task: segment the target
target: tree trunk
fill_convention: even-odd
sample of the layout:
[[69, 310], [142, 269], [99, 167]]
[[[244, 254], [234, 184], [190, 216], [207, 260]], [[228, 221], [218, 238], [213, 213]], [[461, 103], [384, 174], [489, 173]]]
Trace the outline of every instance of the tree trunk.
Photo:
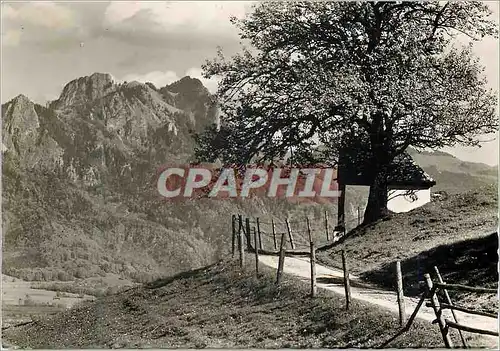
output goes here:
[[375, 176], [373, 181], [370, 187], [369, 196], [367, 206], [365, 211], [363, 224], [368, 224], [376, 221], [387, 216], [389, 212], [387, 208], [388, 196], [387, 176], [386, 176], [385, 172], [380, 172]]

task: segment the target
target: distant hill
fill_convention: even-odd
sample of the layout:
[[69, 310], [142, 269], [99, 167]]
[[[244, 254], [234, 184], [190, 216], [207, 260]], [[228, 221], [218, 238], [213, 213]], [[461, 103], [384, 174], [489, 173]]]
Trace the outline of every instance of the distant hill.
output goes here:
[[[432, 193], [440, 191], [444, 191], [449, 194], [459, 194], [476, 190], [485, 187], [496, 186], [498, 182], [498, 171], [497, 167], [493, 167], [485, 164], [463, 161], [448, 153], [440, 151], [430, 151], [418, 152], [414, 149], [408, 148], [407, 152], [420, 167], [436, 181], [436, 185], [431, 188]], [[368, 187], [348, 187], [347, 191], [346, 206], [346, 219], [351, 219], [351, 222], [346, 224], [348, 231], [354, 228], [357, 224], [356, 220], [358, 207], [359, 207], [362, 215], [368, 198]]]
[[419, 166], [423, 168], [436, 181], [436, 185], [433, 187], [433, 191], [445, 191], [451, 194], [455, 193], [459, 193], [475, 189], [487, 185], [497, 184], [498, 180], [498, 168], [481, 163], [463, 161], [448, 153], [439, 151], [431, 152], [418, 152], [411, 148], [407, 151], [413, 158]]

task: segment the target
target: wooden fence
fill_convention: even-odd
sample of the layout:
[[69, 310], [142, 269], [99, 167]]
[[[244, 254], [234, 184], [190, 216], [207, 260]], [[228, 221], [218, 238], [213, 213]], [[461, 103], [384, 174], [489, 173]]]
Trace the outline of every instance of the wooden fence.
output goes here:
[[[252, 220], [241, 215], [232, 215], [232, 253], [234, 258], [237, 242], [240, 266], [243, 270], [245, 264], [245, 241], [248, 252], [253, 252], [255, 256], [255, 269], [258, 277], [259, 271], [259, 254], [272, 255], [279, 255], [276, 280], [276, 284], [281, 284], [286, 255], [307, 255], [310, 259], [310, 278], [311, 284], [310, 296], [315, 297], [317, 293], [316, 276], [316, 250], [330, 247], [346, 234], [333, 231], [328, 222], [328, 217], [325, 212], [324, 227], [320, 226], [312, 227], [310, 218], [305, 217], [305, 221], [307, 237], [297, 236], [300, 231], [295, 230], [294, 224], [301, 223], [287, 219], [281, 223], [285, 230], [277, 230], [280, 221], [272, 219], [268, 222], [262, 221], [258, 218]], [[453, 344], [449, 334], [449, 328], [457, 329], [464, 348], [468, 348], [462, 331], [499, 337], [498, 331], [486, 330], [465, 325], [459, 323], [455, 311], [488, 317], [497, 318], [496, 314], [485, 311], [474, 310], [466, 307], [453, 304], [447, 291], [455, 290], [481, 294], [498, 294], [496, 289], [468, 286], [456, 284], [448, 284], [444, 282], [438, 268], [434, 267], [437, 281], [433, 282], [430, 274], [424, 274], [427, 289], [420, 299], [415, 309], [406, 322], [406, 317], [401, 266], [401, 262], [397, 261], [395, 265], [395, 290], [397, 298], [400, 325], [404, 327], [394, 336], [385, 343], [388, 344], [404, 332], [408, 331], [424, 302], [428, 300], [426, 306], [432, 308], [436, 316], [434, 323], [438, 324], [446, 348], [452, 348]], [[346, 309], [349, 310], [351, 301], [350, 275], [345, 251], [341, 250], [343, 274], [343, 284], [345, 289]], [[443, 310], [451, 310], [453, 321], [444, 317]], [[271, 245], [274, 250], [266, 250], [264, 243]], [[443, 292], [444, 302], [439, 300], [439, 292]], [[324, 235], [323, 240], [318, 236], [318, 232]], [[287, 242], [290, 249], [286, 250]], [[322, 246], [316, 242], [323, 242]], [[264, 228], [269, 224], [269, 229]]]
[[[240, 267], [245, 268], [245, 246], [248, 253], [254, 253], [255, 261], [255, 271], [258, 278], [259, 275], [259, 255], [279, 255], [276, 280], [277, 286], [281, 283], [284, 269], [285, 257], [295, 255], [308, 256], [310, 260], [310, 283], [311, 289], [310, 296], [315, 297], [317, 293], [316, 274], [316, 251], [332, 247], [338, 241], [344, 237], [345, 233], [337, 231], [329, 222], [328, 214], [326, 211], [322, 222], [317, 220], [313, 222], [307, 215], [303, 221], [292, 220], [288, 218], [282, 221], [273, 217], [268, 221], [263, 221], [259, 218], [252, 219], [241, 215], [232, 215], [232, 257], [238, 250]], [[343, 283], [345, 292], [346, 310], [350, 309], [352, 299], [351, 294], [351, 279], [345, 251], [343, 249], [340, 253], [342, 261], [343, 277]], [[401, 268], [398, 260], [396, 278], [400, 321], [403, 325], [405, 316], [404, 307], [404, 301]], [[356, 217], [346, 222], [356, 222], [359, 226], [362, 221], [360, 209]], [[305, 234], [304, 228], [300, 225], [305, 223]]]
[[[485, 311], [476, 310], [466, 307], [453, 304], [448, 291], [450, 290], [463, 291], [481, 294], [498, 294], [497, 289], [478, 287], [474, 287], [456, 284], [448, 284], [444, 282], [438, 268], [434, 266], [434, 270], [436, 277], [436, 282], [433, 281], [429, 273], [424, 274], [426, 286], [426, 290], [422, 295], [415, 309], [408, 320], [405, 325], [398, 333], [384, 344], [387, 345], [403, 333], [409, 330], [419, 311], [423, 304], [427, 300], [426, 307], [431, 307], [436, 317], [432, 324], [438, 324], [438, 326], [446, 348], [453, 348], [453, 343], [450, 336], [450, 328], [457, 330], [462, 344], [464, 348], [468, 348], [465, 338], [462, 331], [486, 335], [499, 336], [498, 331], [487, 330], [460, 324], [455, 311], [459, 311], [464, 313], [483, 316], [497, 319], [497, 314]], [[445, 317], [443, 313], [444, 310], [450, 310], [453, 321]], [[444, 303], [439, 296], [440, 291], [444, 297]], [[402, 313], [400, 304], [400, 317]], [[399, 290], [398, 292], [398, 303], [399, 301]]]
[[[277, 230], [279, 222], [272, 218], [270, 222], [264, 222], [257, 218], [254, 221], [249, 218], [245, 218], [241, 215], [232, 215], [232, 256], [234, 257], [237, 249], [239, 255], [239, 262], [242, 269], [245, 267], [245, 246], [248, 253], [254, 252], [255, 262], [255, 271], [258, 278], [259, 274], [259, 254], [274, 255], [279, 255], [276, 280], [277, 285], [281, 284], [282, 279], [286, 255], [307, 255], [310, 260], [310, 296], [314, 298], [317, 294], [316, 273], [316, 253], [318, 249], [328, 247], [343, 237], [344, 233], [334, 231], [328, 224], [328, 215], [325, 213], [324, 227], [315, 226], [316, 236], [309, 217], [305, 217], [304, 222], [306, 226], [307, 239], [297, 235], [302, 232], [295, 230], [293, 224], [297, 224], [298, 222], [286, 219], [281, 223], [286, 230]], [[351, 300], [350, 277], [347, 264], [345, 252], [341, 251], [343, 266], [343, 281], [345, 289], [346, 309], [349, 309]], [[274, 250], [266, 250], [263, 243], [266, 236], [269, 237], [268, 244], [273, 246]], [[320, 240], [317, 234], [318, 231], [325, 234], [326, 240]], [[264, 231], [263, 228], [266, 223], [270, 225], [270, 231]], [[319, 241], [323, 243], [323, 247], [318, 247], [317, 242]], [[304, 239], [308, 241], [307, 245], [303, 243]], [[285, 248], [289, 246], [289, 251]]]
[[[458, 330], [463, 347], [468, 347], [461, 331], [486, 335], [499, 336], [498, 331], [487, 330], [464, 325], [459, 323], [455, 311], [460, 311], [464, 313], [494, 318], [497, 318], [497, 314], [473, 309], [453, 304], [450, 298], [448, 291], [452, 290], [469, 292], [479, 294], [497, 294], [499, 290], [490, 288], [477, 287], [455, 284], [448, 284], [444, 282], [437, 267], [433, 267], [438, 281], [433, 282], [429, 273], [424, 275], [426, 283], [429, 301], [426, 305], [432, 308], [436, 316], [436, 320], [443, 338], [444, 343], [447, 348], [452, 348], [453, 344], [449, 334], [449, 329], [452, 328]], [[451, 310], [453, 321], [444, 317], [443, 311], [447, 309]], [[440, 300], [438, 292], [442, 291], [444, 298], [444, 302]]]
[[[310, 241], [314, 241], [316, 249], [322, 249], [331, 246], [345, 235], [345, 231], [337, 231], [329, 219], [327, 211], [325, 211], [323, 218], [313, 220], [309, 218], [301, 220], [296, 220], [292, 218], [287, 218], [283, 220], [275, 218], [266, 219], [260, 218], [245, 218], [241, 215], [232, 215], [232, 256], [236, 253], [240, 235], [244, 235], [246, 250], [254, 252], [255, 246], [255, 240], [251, 239], [254, 227], [258, 238], [258, 248], [261, 254], [274, 255], [279, 255], [281, 250], [279, 246], [280, 237], [284, 234], [287, 239], [285, 242], [285, 250], [286, 254], [308, 255], [310, 251]], [[357, 218], [353, 218], [345, 223], [360, 224], [362, 220], [359, 214]]]

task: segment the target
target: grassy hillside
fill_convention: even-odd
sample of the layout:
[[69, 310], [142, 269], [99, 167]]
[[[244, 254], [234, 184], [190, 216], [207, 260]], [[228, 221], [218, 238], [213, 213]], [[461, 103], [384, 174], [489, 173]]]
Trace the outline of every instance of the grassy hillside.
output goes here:
[[[346, 250], [349, 265], [353, 273], [370, 282], [392, 289], [394, 288], [394, 264], [401, 259], [405, 293], [410, 296], [420, 293], [418, 281], [423, 279], [423, 273], [433, 273], [433, 266], [438, 266], [446, 282], [477, 286], [496, 287], [498, 280], [497, 266], [498, 262], [497, 207], [497, 187], [489, 186], [461, 194], [451, 195], [447, 200], [435, 201], [407, 213], [394, 214], [389, 220], [379, 222], [372, 225], [360, 227], [350, 232], [346, 238], [331, 249], [319, 253], [319, 261], [332, 266], [341, 267], [340, 250]], [[482, 307], [492, 310], [497, 309], [493, 298], [482, 302]], [[470, 297], [464, 295], [454, 296], [466, 302]]]
[[[281, 289], [274, 286], [274, 272], [263, 267], [263, 272], [257, 281], [250, 263], [246, 268], [246, 272], [242, 272], [233, 262], [221, 262], [210, 267], [188, 272], [114, 295], [100, 298], [95, 302], [87, 303], [49, 318], [39, 320], [29, 325], [6, 329], [3, 336], [7, 341], [23, 348], [150, 348], [177, 347], [188, 348], [223, 347], [286, 348], [290, 347], [311, 348], [377, 347], [382, 345], [398, 332], [397, 316], [370, 306], [354, 303], [351, 311], [345, 312], [343, 297], [321, 292], [319, 297], [314, 299], [307, 297], [308, 284], [285, 276]], [[427, 322], [416, 321], [410, 330], [386, 346], [395, 348], [410, 347], [442, 347], [442, 341], [436, 327]]]
[[451, 194], [461, 193], [479, 188], [485, 186], [497, 184], [498, 178], [498, 169], [485, 164], [463, 161], [447, 153], [438, 151], [432, 152], [419, 152], [410, 148], [408, 152], [419, 166], [423, 168], [436, 181], [436, 185], [431, 189], [434, 191], [445, 191]]

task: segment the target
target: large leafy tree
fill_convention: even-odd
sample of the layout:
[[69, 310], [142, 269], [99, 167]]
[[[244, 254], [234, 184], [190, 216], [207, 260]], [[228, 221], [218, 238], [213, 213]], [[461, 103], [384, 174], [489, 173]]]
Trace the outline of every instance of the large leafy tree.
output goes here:
[[495, 24], [487, 19], [490, 10], [482, 2], [314, 2], [287, 2], [261, 2], [243, 20], [231, 19], [240, 31], [240, 37], [251, 45], [242, 47], [242, 52], [228, 59], [219, 51], [218, 57], [206, 63], [204, 69], [206, 77], [220, 76], [217, 96], [221, 109], [221, 124], [198, 136], [197, 157], [211, 162], [216, 158], [228, 163], [248, 163], [282, 158], [292, 148], [295, 160], [302, 162], [327, 162], [335, 165], [340, 150], [353, 144], [361, 145], [368, 154], [364, 159], [370, 164], [370, 192], [364, 222], [374, 221], [387, 213], [387, 178], [389, 165], [410, 146], [417, 148], [439, 148], [456, 145], [477, 145], [476, 135], [493, 132], [497, 129], [496, 96], [487, 86], [482, 67], [469, 46], [454, 45], [459, 34], [476, 40], [489, 35], [497, 35]]

